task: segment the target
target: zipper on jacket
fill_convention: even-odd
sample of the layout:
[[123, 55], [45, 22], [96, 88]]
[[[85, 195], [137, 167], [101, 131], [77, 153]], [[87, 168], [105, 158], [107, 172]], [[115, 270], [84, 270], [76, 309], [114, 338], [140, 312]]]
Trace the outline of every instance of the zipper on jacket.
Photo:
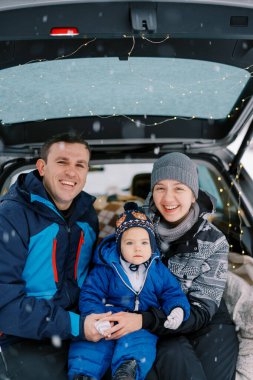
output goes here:
[[58, 282], [58, 276], [56, 260], [56, 253], [57, 239], [54, 239], [53, 242], [52, 260], [52, 262], [54, 275], [54, 279], [57, 284]]
[[139, 299], [139, 293], [136, 293], [135, 296], [135, 302], [134, 311], [138, 311], [139, 309], [139, 302], [140, 304]]
[[77, 250], [75, 262], [74, 269], [74, 278], [76, 281], [77, 277], [77, 272], [79, 259], [82, 245], [84, 244], [84, 233], [85, 232], [81, 231], [80, 237]]
[[141, 292], [145, 284], [148, 272], [151, 266], [151, 265], [155, 259], [156, 258], [153, 258], [150, 263], [147, 269], [145, 274], [143, 283], [141, 288], [138, 293], [137, 291], [136, 291], [126, 283], [124, 279], [123, 279], [116, 266], [113, 262], [112, 265], [114, 268], [116, 272], [122, 281], [129, 290], [133, 292], [135, 296], [134, 307], [134, 311], [138, 311], [139, 309], [139, 303], [140, 305], [139, 299], [139, 295]]

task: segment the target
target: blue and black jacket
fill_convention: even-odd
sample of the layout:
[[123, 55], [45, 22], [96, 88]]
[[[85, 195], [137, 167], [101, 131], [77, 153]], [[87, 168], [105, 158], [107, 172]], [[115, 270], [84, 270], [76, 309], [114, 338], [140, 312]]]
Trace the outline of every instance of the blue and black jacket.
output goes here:
[[80, 288], [87, 274], [94, 245], [98, 232], [98, 220], [93, 205], [95, 198], [84, 192], [80, 193], [75, 199], [72, 205], [72, 212], [70, 218], [66, 221], [54, 204], [50, 201], [37, 171], [36, 170], [28, 174], [21, 174], [17, 181], [6, 195], [1, 198], [0, 205], [0, 329], [0, 345], [9, 342], [15, 337], [33, 339], [45, 339], [56, 335], [63, 339], [73, 338], [82, 335], [80, 317], [74, 311], [78, 301]]

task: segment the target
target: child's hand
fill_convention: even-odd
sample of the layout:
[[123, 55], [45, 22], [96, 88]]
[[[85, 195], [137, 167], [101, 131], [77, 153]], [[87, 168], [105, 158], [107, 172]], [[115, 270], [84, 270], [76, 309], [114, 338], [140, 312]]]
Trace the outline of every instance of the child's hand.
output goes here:
[[174, 330], [178, 328], [181, 324], [183, 320], [184, 314], [184, 312], [182, 308], [178, 307], [174, 309], [173, 309], [169, 315], [168, 314], [167, 319], [164, 324], [164, 327], [167, 328]]
[[102, 335], [106, 337], [110, 337], [110, 334], [107, 334], [107, 332], [111, 327], [111, 325], [109, 321], [104, 320], [100, 320], [95, 322], [95, 327], [98, 332]]
[[84, 335], [86, 340], [88, 341], [97, 342], [102, 339], [101, 334], [99, 334], [99, 333], [95, 327], [95, 323], [98, 321], [107, 317], [108, 318], [112, 313], [110, 312], [106, 312], [108, 313], [94, 314], [87, 315], [84, 321]]

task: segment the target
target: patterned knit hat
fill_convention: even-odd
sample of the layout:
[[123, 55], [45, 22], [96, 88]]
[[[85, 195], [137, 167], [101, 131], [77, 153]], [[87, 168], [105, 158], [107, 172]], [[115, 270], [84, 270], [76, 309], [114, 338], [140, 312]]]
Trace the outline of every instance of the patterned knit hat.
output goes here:
[[189, 157], [182, 153], [176, 152], [165, 154], [154, 163], [153, 169], [151, 175], [151, 190], [152, 192], [156, 183], [162, 180], [168, 179], [175, 180], [179, 181], [187, 186], [192, 190], [194, 195], [197, 200], [199, 188], [197, 167], [193, 161]]
[[144, 228], [148, 233], [149, 235], [152, 252], [154, 252], [156, 248], [156, 242], [154, 228], [153, 224], [149, 218], [145, 214], [142, 210], [139, 209], [138, 205], [134, 202], [127, 202], [124, 206], [125, 212], [120, 215], [116, 221], [116, 229], [115, 231], [116, 241], [119, 252], [121, 252], [121, 242], [122, 234], [127, 230], [134, 227]]

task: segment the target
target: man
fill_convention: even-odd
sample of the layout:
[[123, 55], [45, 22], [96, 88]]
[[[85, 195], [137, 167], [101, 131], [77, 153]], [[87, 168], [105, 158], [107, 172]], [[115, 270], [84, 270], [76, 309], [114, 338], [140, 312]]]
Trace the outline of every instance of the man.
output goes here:
[[101, 337], [94, 327], [94, 321], [103, 318], [104, 314], [90, 316], [83, 321], [76, 312], [80, 287], [87, 274], [94, 245], [98, 232], [98, 220], [93, 206], [94, 198], [82, 190], [85, 184], [89, 166], [90, 150], [86, 141], [75, 135], [58, 135], [45, 143], [41, 151], [41, 157], [36, 164], [37, 170], [19, 176], [17, 181], [1, 199], [0, 208], [0, 354], [0, 378], [33, 380], [56, 379], [67, 379], [67, 364], [68, 343], [70, 339], [84, 339], [98, 341]]

